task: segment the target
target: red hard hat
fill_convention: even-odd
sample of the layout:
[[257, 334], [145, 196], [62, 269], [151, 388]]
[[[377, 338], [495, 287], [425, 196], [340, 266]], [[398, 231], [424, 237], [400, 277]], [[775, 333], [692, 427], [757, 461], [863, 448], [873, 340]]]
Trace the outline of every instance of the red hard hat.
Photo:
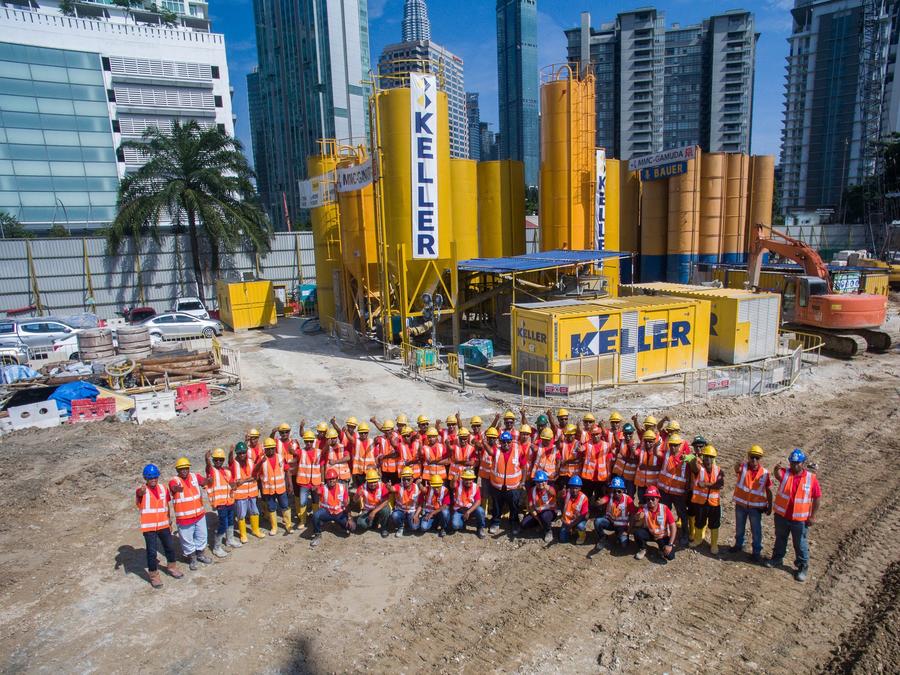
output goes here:
[[647, 487], [644, 493], [644, 497], [654, 497], [659, 498], [660, 496], [659, 492], [656, 486], [652, 486]]
[[325, 478], [326, 480], [337, 479], [339, 476], [338, 471], [332, 468], [327, 470], [325, 474]]

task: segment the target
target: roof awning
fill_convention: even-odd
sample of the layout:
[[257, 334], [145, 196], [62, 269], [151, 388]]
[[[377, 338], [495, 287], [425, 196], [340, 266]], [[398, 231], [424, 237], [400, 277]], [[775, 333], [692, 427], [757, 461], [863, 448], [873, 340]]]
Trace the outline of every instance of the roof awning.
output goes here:
[[613, 251], [581, 250], [552, 250], [517, 256], [494, 258], [477, 258], [458, 262], [458, 270], [463, 271], [502, 274], [535, 271], [600, 262], [610, 259], [628, 258], [633, 254]]

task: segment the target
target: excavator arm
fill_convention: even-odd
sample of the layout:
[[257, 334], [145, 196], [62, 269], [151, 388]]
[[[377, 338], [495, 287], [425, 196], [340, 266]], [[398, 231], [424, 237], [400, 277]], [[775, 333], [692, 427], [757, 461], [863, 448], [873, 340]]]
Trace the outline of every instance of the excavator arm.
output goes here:
[[830, 275], [826, 265], [817, 252], [811, 247], [804, 243], [768, 226], [758, 224], [751, 227], [751, 238], [748, 263], [748, 280], [750, 287], [758, 287], [761, 268], [762, 254], [768, 251], [796, 262], [802, 266], [806, 275], [823, 279], [828, 286], [828, 292], [832, 292]]

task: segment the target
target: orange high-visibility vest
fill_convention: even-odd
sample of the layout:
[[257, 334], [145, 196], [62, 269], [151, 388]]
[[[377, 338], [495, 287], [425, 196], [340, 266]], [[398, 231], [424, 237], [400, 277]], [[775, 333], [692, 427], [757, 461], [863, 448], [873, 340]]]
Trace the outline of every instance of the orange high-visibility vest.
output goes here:
[[321, 451], [314, 446], [308, 450], [304, 447], [299, 452], [298, 465], [296, 479], [297, 485], [306, 487], [322, 485]]
[[712, 487], [718, 480], [720, 474], [720, 470], [719, 466], [714, 464], [712, 470], [709, 472], [701, 465], [697, 474], [693, 476], [692, 491], [691, 502], [697, 504], [707, 504], [711, 506], [719, 506], [719, 490]]
[[451, 449], [451, 464], [449, 468], [449, 476], [451, 480], [458, 480], [462, 472], [469, 466], [469, 462], [473, 459], [475, 452], [475, 448], [470, 444], [464, 445], [454, 445]]
[[157, 498], [149, 487], [145, 487], [145, 493], [139, 506], [141, 531], [146, 532], [158, 531], [169, 527], [168, 512], [168, 506], [169, 500], [167, 492], [163, 486], [159, 486], [161, 496]]
[[225, 506], [233, 505], [235, 500], [232, 489], [229, 484], [232, 480], [232, 474], [230, 470], [224, 468], [220, 470], [213, 466], [209, 472], [213, 482], [211, 486], [207, 486], [207, 492], [210, 503], [213, 508], [217, 508]]
[[480, 478], [490, 479], [492, 472], [493, 453], [500, 445], [490, 446], [485, 440], [484, 447], [481, 453], [479, 468], [478, 474]]
[[430, 515], [432, 513], [439, 511], [443, 508], [443, 502], [448, 493], [447, 487], [443, 486], [436, 488], [429, 486], [423, 507], [423, 512]]
[[475, 503], [475, 495], [478, 489], [477, 485], [473, 482], [467, 490], [464, 486], [463, 481], [460, 480], [456, 486], [454, 498], [455, 508], [467, 510]]
[[763, 509], [767, 508], [766, 487], [769, 480], [769, 474], [768, 470], [760, 466], [756, 477], [752, 477], [745, 462], [741, 466], [739, 477], [735, 486], [733, 496], [734, 503], [743, 507]]
[[[334, 462], [344, 459], [345, 454], [345, 450], [343, 446], [339, 444], [334, 446], [329, 445], [327, 451], [327, 462]], [[329, 468], [334, 468], [338, 473], [338, 479], [342, 481], [349, 481], [351, 477], [351, 470], [349, 464], [345, 463], [341, 463]]]
[[620, 441], [624, 440], [624, 432], [620, 429], [615, 432], [610, 428], [603, 429], [601, 438], [607, 442], [611, 446], [617, 446]]
[[388, 490], [384, 483], [378, 482], [375, 490], [371, 491], [367, 489], [368, 485], [362, 486], [362, 489], [357, 493], [361, 495], [362, 501], [362, 510], [367, 512], [378, 506], [388, 495]]
[[173, 501], [175, 513], [177, 519], [190, 519], [204, 514], [205, 510], [202, 500], [199, 484], [196, 477], [196, 473], [191, 472], [188, 481], [183, 481], [178, 475], [173, 479], [181, 485], [183, 489], [178, 494], [173, 493]]
[[539, 513], [546, 510], [556, 510], [556, 495], [554, 489], [548, 486], [546, 490], [542, 493], [534, 486], [531, 491], [531, 500], [532, 508]]
[[423, 455], [422, 478], [427, 480], [434, 476], [439, 476], [445, 480], [447, 476], [447, 467], [436, 463], [444, 459], [444, 446], [439, 441], [433, 445], [427, 445], [423, 446]]
[[642, 445], [638, 462], [638, 467], [635, 476], [634, 482], [637, 487], [646, 487], [657, 484], [659, 478], [661, 463], [661, 459], [655, 455], [660, 446], [659, 441], [649, 450]]
[[294, 451], [298, 449], [298, 444], [296, 440], [290, 438], [286, 441], [282, 441], [280, 437], [275, 439], [276, 441], [276, 450], [280, 450], [283, 457], [287, 458], [288, 467], [291, 474], [295, 474], [298, 466], [298, 461]]
[[[383, 435], [375, 438], [376, 452], [377, 456], [384, 457], [395, 452], [387, 436]], [[398, 463], [399, 463], [398, 457], [383, 458], [381, 465], [382, 471], [390, 473], [394, 473], [399, 471]]]
[[258, 440], [256, 445], [252, 445], [249, 443], [247, 443], [247, 456], [251, 463], [255, 465], [256, 461], [264, 454], [264, 450], [262, 446], [258, 444]]
[[606, 506], [605, 516], [612, 522], [615, 527], [628, 527], [628, 510], [630, 498], [623, 493], [621, 502], [615, 502], [613, 496], [610, 496]]
[[606, 442], [602, 440], [596, 443], [589, 443], [586, 447], [581, 474], [583, 479], [602, 482], [608, 480], [608, 472], [607, 455], [608, 447]]
[[413, 470], [413, 479], [419, 479], [422, 475], [422, 462], [419, 461], [419, 444], [417, 440], [414, 440], [408, 444], [402, 441], [400, 443], [400, 459], [398, 462], [398, 472], [402, 471], [403, 468], [408, 467]]
[[420, 489], [417, 483], [411, 483], [407, 490], [401, 483], [396, 486], [395, 491], [395, 509], [409, 513], [415, 511], [420, 495]]
[[508, 489], [516, 489], [520, 487], [523, 479], [523, 471], [520, 462], [520, 455], [517, 445], [512, 445], [509, 453], [509, 458], [504, 458], [502, 450], [498, 447], [495, 451], [492, 460], [490, 482], [496, 488], [500, 489], [504, 487]]
[[662, 466], [658, 481], [658, 486], [661, 491], [671, 495], [683, 495], [687, 493], [688, 479], [687, 471], [688, 469], [688, 463], [683, 461], [683, 457], [677, 449], [674, 453], [671, 448], [667, 450], [662, 462]]
[[261, 486], [263, 495], [281, 494], [286, 491], [283, 455], [277, 449], [274, 456], [275, 462], [275, 466], [273, 467], [269, 457], [264, 457], [261, 465], [262, 467]]
[[321, 506], [334, 515], [339, 514], [346, 509], [347, 495], [347, 488], [343, 483], [337, 482], [334, 488], [330, 489], [327, 484], [321, 486], [322, 493]]
[[375, 449], [372, 441], [368, 439], [364, 442], [357, 438], [351, 445], [352, 474], [356, 475], [360, 474], [364, 475], [368, 470], [377, 468]]
[[583, 492], [579, 492], [578, 496], [573, 500], [571, 494], [567, 489], [564, 506], [563, 517], [564, 524], [569, 525], [573, 523], [580, 517], [582, 508], [587, 501], [587, 497]]
[[544, 446], [540, 446], [537, 452], [531, 473], [533, 479], [537, 471], [541, 470], [548, 474], [549, 481], [554, 481], [558, 477], [559, 463], [558, 452], [555, 445], [551, 445], [549, 453]]
[[668, 507], [659, 503], [656, 515], [651, 512], [648, 505], [642, 507], [645, 525], [650, 532], [654, 539], [658, 540], [667, 534], [666, 519], [666, 512]]
[[775, 497], [774, 508], [775, 513], [785, 518], [794, 487], [793, 481], [801, 481], [794, 497], [794, 504], [791, 521], [807, 521], [812, 511], [812, 492], [815, 478], [811, 472], [805, 471], [798, 476], [794, 476], [789, 470], [785, 470], [777, 493]]
[[559, 469], [559, 475], [563, 477], [569, 477], [580, 473], [580, 463], [565, 464], [566, 461], [576, 457], [575, 450], [575, 445], [577, 441], [574, 440], [569, 442], [563, 440], [561, 450], [561, 459]]
[[[626, 440], [620, 443], [613, 467], [612, 473], [616, 475], [622, 476], [624, 480], [633, 482], [637, 471], [639, 456], [634, 453], [635, 447], [631, 442]], [[628, 453], [628, 458], [624, 457], [626, 452]]]
[[[253, 463], [248, 460], [246, 464], [242, 465], [235, 459], [231, 465], [232, 476], [236, 482], [248, 478], [252, 478], [253, 468]], [[257, 480], [236, 487], [234, 491], [234, 496], [235, 500], [255, 498], [258, 496], [258, 489]]]

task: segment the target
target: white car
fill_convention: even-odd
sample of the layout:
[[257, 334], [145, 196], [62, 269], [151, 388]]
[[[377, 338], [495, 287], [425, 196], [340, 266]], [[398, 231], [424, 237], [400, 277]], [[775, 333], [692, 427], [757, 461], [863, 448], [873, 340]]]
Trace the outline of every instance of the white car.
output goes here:
[[203, 319], [181, 312], [170, 312], [161, 314], [147, 320], [140, 324], [148, 327], [151, 337], [155, 335], [167, 339], [190, 337], [201, 337], [210, 338], [214, 336], [222, 335], [224, 328], [220, 321], [208, 319]]
[[198, 297], [185, 297], [176, 299], [173, 307], [171, 311], [176, 312], [185, 313], [200, 319], [210, 319], [209, 314], [206, 308], [202, 302]]

